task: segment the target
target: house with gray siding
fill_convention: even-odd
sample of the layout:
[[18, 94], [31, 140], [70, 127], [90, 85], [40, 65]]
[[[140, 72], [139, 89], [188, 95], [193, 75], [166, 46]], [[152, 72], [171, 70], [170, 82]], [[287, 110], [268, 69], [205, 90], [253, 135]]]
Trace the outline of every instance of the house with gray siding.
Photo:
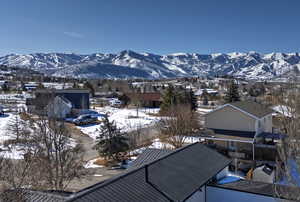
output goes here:
[[274, 165], [277, 155], [276, 144], [282, 139], [283, 135], [273, 133], [272, 118], [273, 110], [263, 105], [253, 101], [240, 101], [238, 102], [228, 103], [215, 109], [205, 115], [205, 127], [208, 132], [203, 137], [206, 143], [234, 160], [235, 164], [233, 165], [235, 169], [239, 169], [239, 164], [247, 162], [253, 166], [253, 163], [270, 163]]

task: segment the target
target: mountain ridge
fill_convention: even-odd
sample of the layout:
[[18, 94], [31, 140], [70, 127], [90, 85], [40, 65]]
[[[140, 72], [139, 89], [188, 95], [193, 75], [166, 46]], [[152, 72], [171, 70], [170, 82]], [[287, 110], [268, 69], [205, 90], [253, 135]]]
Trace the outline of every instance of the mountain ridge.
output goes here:
[[0, 65], [14, 66], [24, 68], [28, 68], [49, 75], [64, 77], [89, 78], [143, 78], [147, 79], [170, 78], [181, 77], [204, 76], [229, 75], [249, 79], [270, 79], [282, 76], [298, 74], [300, 67], [300, 56], [298, 52], [292, 53], [271, 53], [263, 54], [252, 51], [245, 53], [238, 52], [226, 53], [201, 54], [195, 53], [174, 53], [165, 55], [161, 55], [150, 53], [140, 53], [129, 50], [125, 50], [118, 53], [100, 53], [86, 54], [64, 53], [51, 53], [11, 54], [0, 57]]

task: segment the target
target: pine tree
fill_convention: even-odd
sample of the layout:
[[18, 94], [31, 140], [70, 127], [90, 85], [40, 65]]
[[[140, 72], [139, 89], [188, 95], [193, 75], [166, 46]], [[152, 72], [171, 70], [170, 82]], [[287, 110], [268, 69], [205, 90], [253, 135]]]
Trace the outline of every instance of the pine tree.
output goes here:
[[88, 82], [88, 81], [84, 83], [84, 88], [89, 89], [92, 96], [93, 98], [95, 95], [95, 90], [93, 86], [90, 82]]
[[117, 128], [115, 123], [114, 121], [110, 122], [107, 115], [106, 114], [103, 124], [100, 128], [98, 137], [97, 138], [96, 143], [94, 147], [99, 153], [102, 156], [106, 158], [113, 159], [117, 160], [117, 155], [118, 153], [127, 151], [129, 148], [128, 138], [125, 135], [125, 133], [123, 133]]
[[197, 103], [197, 99], [193, 91], [191, 89], [189, 92], [189, 104], [191, 105], [191, 109], [192, 111], [196, 111], [197, 107], [198, 107]]
[[76, 81], [72, 83], [74, 84], [73, 85], [72, 88], [75, 89], [79, 89], [80, 87]]
[[37, 88], [38, 89], [45, 89], [44, 85], [40, 82], [39, 81]]
[[236, 84], [234, 80], [231, 80], [229, 87], [227, 90], [227, 91], [224, 98], [225, 102], [228, 103], [233, 102], [240, 101], [240, 97], [238, 89], [238, 85]]
[[202, 93], [203, 101], [202, 105], [203, 104], [204, 105], [208, 105], [208, 94], [206, 90], [204, 89]]
[[176, 104], [176, 95], [175, 90], [173, 86], [169, 85], [164, 94], [163, 95], [162, 99], [163, 99], [162, 103], [160, 107], [161, 112], [165, 112], [169, 110], [171, 107], [171, 106]]

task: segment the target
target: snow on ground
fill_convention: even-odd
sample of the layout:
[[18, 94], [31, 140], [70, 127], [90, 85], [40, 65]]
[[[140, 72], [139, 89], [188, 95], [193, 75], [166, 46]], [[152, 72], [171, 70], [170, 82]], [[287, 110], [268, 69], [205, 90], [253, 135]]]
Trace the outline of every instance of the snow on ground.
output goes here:
[[[151, 145], [137, 149], [131, 152], [134, 155], [142, 153], [145, 149], [149, 148], [160, 149], [175, 149], [173, 145], [169, 144], [170, 143], [163, 142], [159, 139], [158, 138], [153, 140]], [[204, 139], [199, 137], [197, 137], [187, 136], [186, 138], [185, 136], [184, 143], [186, 144], [190, 144], [198, 142], [204, 141]]]
[[100, 168], [104, 167], [104, 166], [96, 164], [94, 163], [99, 159], [93, 159], [89, 161], [84, 165], [84, 168]]
[[214, 109], [204, 108], [199, 108], [201, 107], [197, 108], [197, 112], [204, 114], [205, 114], [212, 111]]
[[27, 99], [25, 98], [30, 98], [31, 96], [30, 94], [26, 93], [18, 93], [20, 94], [14, 93], [10, 93], [12, 94], [0, 94], [0, 100], [9, 100], [20, 101], [24, 101]]
[[278, 106], [274, 106], [272, 109], [278, 113], [282, 114], [282, 115], [287, 117], [291, 117], [293, 116], [293, 112], [294, 112], [290, 107], [283, 105], [276, 105]]
[[160, 139], [154, 139], [152, 142], [152, 144], [148, 146], [144, 147], [131, 151], [132, 156], [133, 155], [136, 155], [141, 154], [144, 150], [148, 148], [161, 149], [174, 149], [174, 146], [170, 145], [172, 144], [162, 142]]
[[15, 145], [8, 148], [0, 145], [0, 151], [1, 149], [0, 156], [1, 157], [8, 159], [16, 159], [16, 160], [20, 159], [24, 159], [24, 155], [25, 153], [23, 148], [25, 147], [19, 145]]
[[[114, 121], [119, 129], [124, 132], [128, 132], [139, 128], [143, 128], [148, 127], [158, 122], [159, 121], [159, 117], [152, 116], [147, 114], [148, 113], [156, 113], [160, 110], [158, 109], [153, 109], [143, 108], [139, 109], [138, 116], [139, 117], [136, 117], [137, 113], [136, 109], [128, 109], [124, 108], [124, 109], [109, 107], [102, 107], [100, 108], [96, 108], [96, 111], [101, 114], [108, 114], [109, 118], [110, 121]], [[77, 126], [77, 128], [81, 130], [83, 133], [88, 135], [95, 140], [98, 135], [98, 130], [100, 129], [100, 125], [98, 124], [90, 124], [92, 125], [81, 126]]]
[[[16, 138], [16, 136], [9, 131], [9, 125], [11, 121], [14, 121], [15, 117], [20, 115], [16, 114], [7, 113], [3, 116], [0, 116], [0, 156], [5, 157], [3, 158], [18, 159], [23, 159], [24, 151], [25, 150], [27, 150], [25, 146], [21, 144], [11, 145], [10, 145], [7, 147], [4, 146], [3, 143], [8, 140], [11, 140]], [[69, 138], [69, 141], [68, 146], [73, 147], [75, 147], [77, 144], [76, 140], [72, 138]]]
[[5, 116], [0, 116], [0, 144], [7, 140], [11, 139], [15, 139], [15, 136], [9, 133], [8, 130], [8, 126], [11, 120], [12, 120], [18, 115], [8, 114], [3, 115]]

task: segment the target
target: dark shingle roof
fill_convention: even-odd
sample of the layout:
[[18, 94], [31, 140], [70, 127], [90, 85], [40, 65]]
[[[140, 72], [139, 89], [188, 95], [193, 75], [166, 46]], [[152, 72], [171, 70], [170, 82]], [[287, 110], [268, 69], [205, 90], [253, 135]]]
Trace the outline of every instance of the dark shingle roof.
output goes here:
[[204, 184], [230, 163], [229, 159], [199, 143], [195, 143], [171, 152], [166, 150], [159, 151], [154, 149], [145, 150], [146, 154], [142, 155], [139, 161], [136, 162], [137, 168], [94, 185], [71, 195], [68, 199], [68, 201], [103, 201], [107, 202], [120, 201], [124, 202], [155, 201], [161, 202], [172, 201], [182, 201], [187, 198], [196, 191]]
[[65, 202], [71, 194], [70, 192], [56, 191], [40, 191], [24, 189], [19, 189], [15, 190], [9, 190], [2, 194], [2, 195], [0, 198], [4, 200], [5, 201], [11, 201], [12, 199], [11, 197], [13, 197], [13, 199], [18, 199], [22, 201], [31, 202], [41, 202], [39, 201], [48, 202]]
[[130, 166], [130, 170], [133, 169], [144, 166], [144, 165], [156, 160], [163, 157], [164, 156], [169, 154], [173, 151], [165, 149], [158, 149], [148, 148], [139, 155], [137, 159], [133, 161], [133, 162]]
[[205, 146], [200, 143], [196, 143], [183, 148], [174, 152], [161, 160], [157, 161], [153, 163], [148, 166], [149, 171], [149, 181], [153, 184], [159, 189], [175, 201], [183, 201], [229, 164], [231, 161], [225, 157], [218, 153]]
[[255, 116], [259, 118], [261, 118], [269, 114], [273, 113], [273, 110], [263, 105], [253, 101], [241, 101], [237, 102], [229, 103], [231, 105], [238, 108]]
[[140, 168], [142, 169], [135, 170], [131, 172], [124, 175], [121, 175], [115, 178], [91, 187], [82, 191], [81, 191], [74, 195], [74, 198], [69, 201], [80, 201], [86, 202], [84, 201], [114, 202], [118, 201], [127, 202], [153, 201], [161, 202], [165, 202], [170, 201], [148, 183], [146, 181], [146, 168]]

